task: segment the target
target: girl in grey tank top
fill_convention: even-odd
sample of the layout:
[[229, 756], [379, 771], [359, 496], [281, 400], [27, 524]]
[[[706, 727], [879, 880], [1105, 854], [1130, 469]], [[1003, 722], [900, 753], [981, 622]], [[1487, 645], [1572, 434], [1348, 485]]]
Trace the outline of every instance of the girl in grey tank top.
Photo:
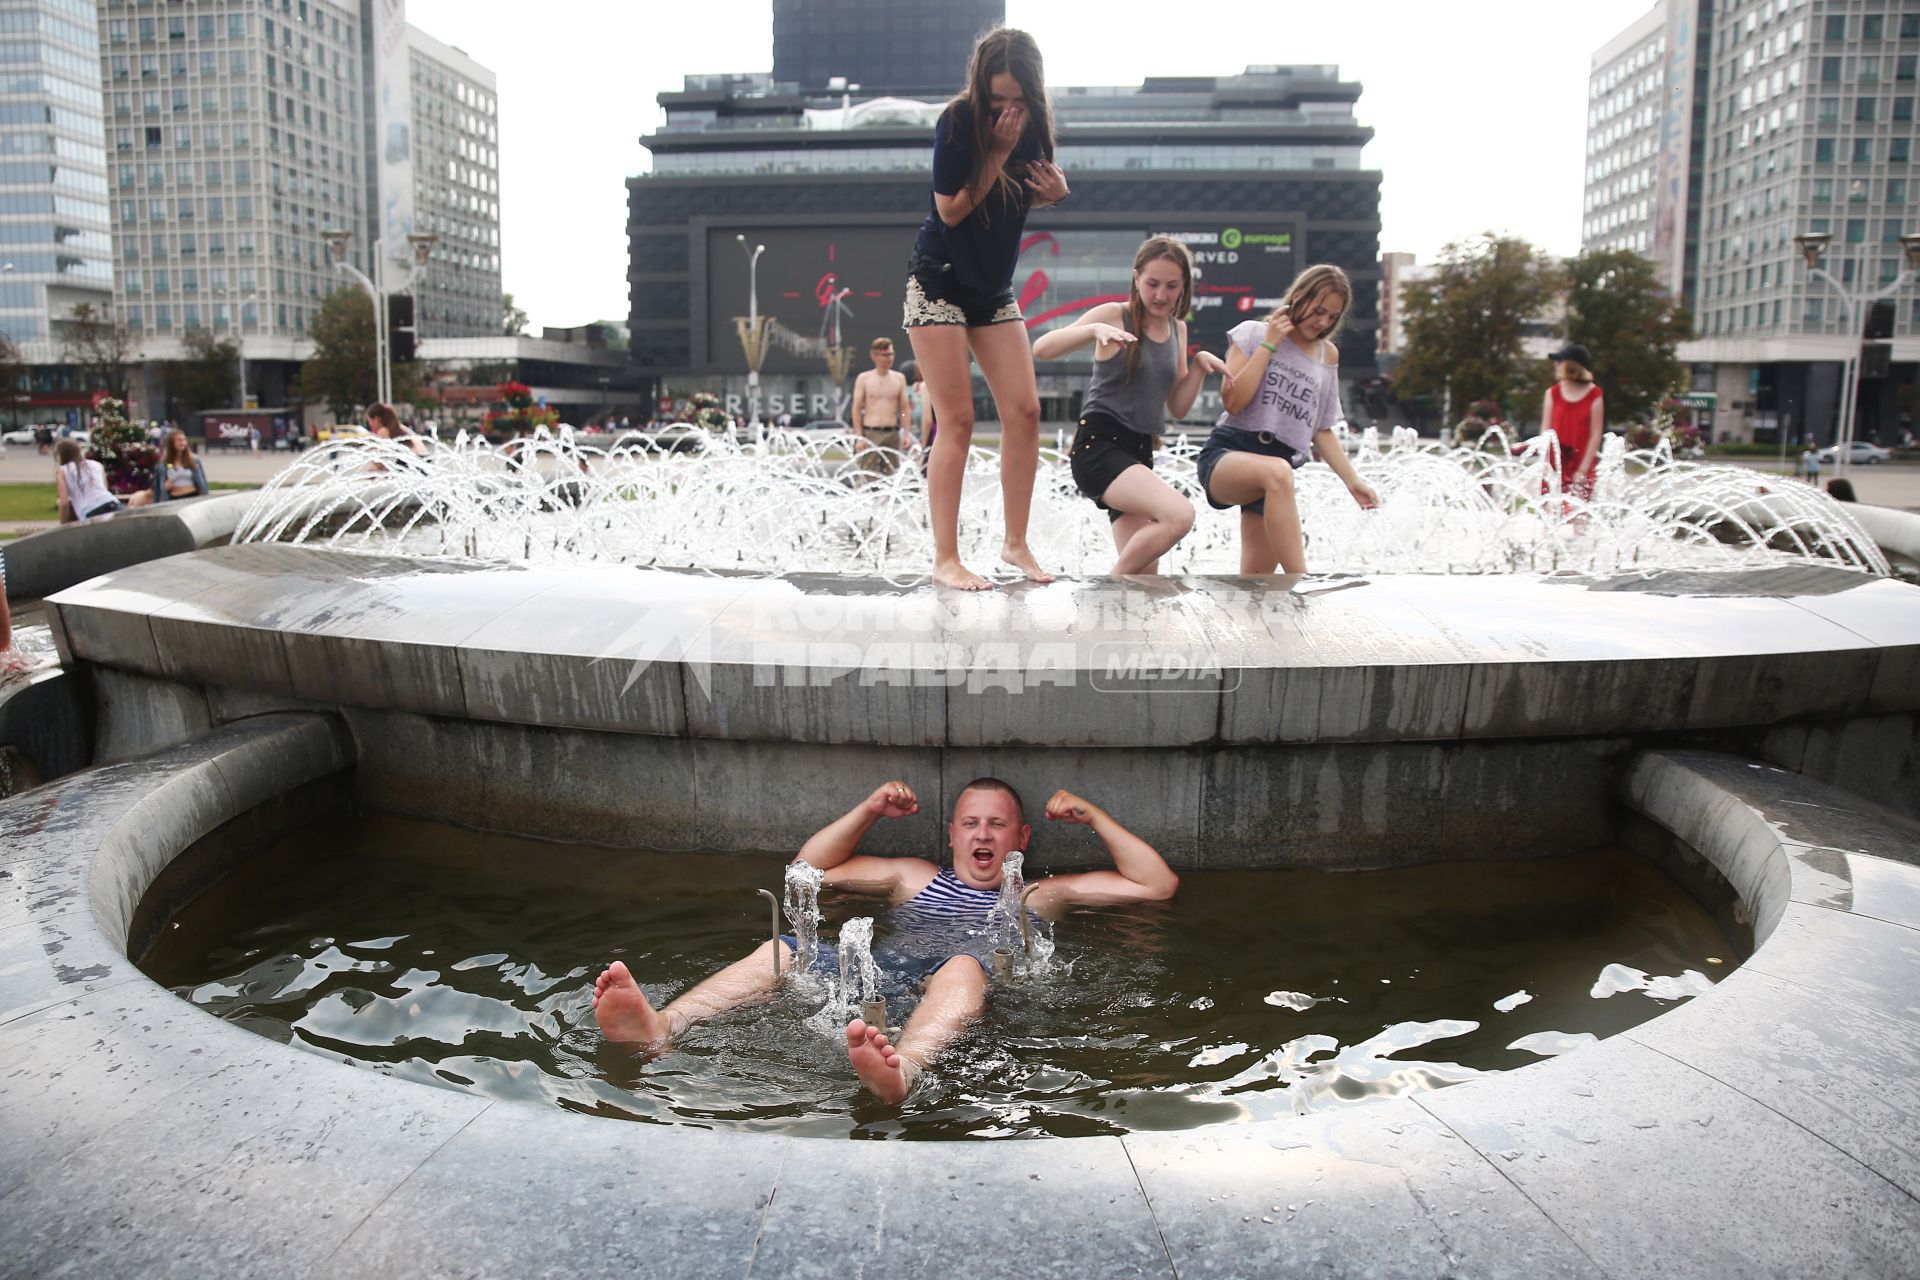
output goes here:
[[1041, 335], [1034, 344], [1035, 360], [1059, 359], [1093, 342], [1095, 366], [1071, 454], [1072, 472], [1082, 492], [1108, 513], [1118, 554], [1114, 575], [1157, 574], [1159, 558], [1192, 528], [1194, 512], [1191, 502], [1152, 472], [1152, 450], [1168, 419], [1187, 415], [1206, 376], [1225, 373], [1225, 363], [1208, 351], [1187, 356], [1185, 316], [1193, 297], [1193, 261], [1184, 243], [1158, 235], [1146, 241], [1136, 253], [1128, 301], [1097, 304], [1069, 325]]

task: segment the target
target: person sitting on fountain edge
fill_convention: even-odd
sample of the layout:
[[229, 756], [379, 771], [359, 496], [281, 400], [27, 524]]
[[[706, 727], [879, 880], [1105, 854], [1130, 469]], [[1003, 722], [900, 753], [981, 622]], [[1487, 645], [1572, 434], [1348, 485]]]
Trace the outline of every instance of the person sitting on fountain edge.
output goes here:
[[[951, 868], [918, 858], [857, 855], [856, 847], [878, 820], [910, 817], [920, 810], [915, 792], [903, 781], [886, 782], [848, 813], [811, 837], [796, 856], [823, 872], [822, 886], [885, 897], [894, 909], [895, 934], [911, 935], [915, 928], [960, 923], [972, 926], [965, 947], [920, 962], [925, 992], [895, 1045], [881, 1029], [856, 1018], [846, 1028], [849, 1058], [861, 1082], [888, 1103], [904, 1100], [918, 1074], [985, 1008], [992, 939], [983, 927], [993, 917], [1007, 855], [1027, 848], [1032, 835], [1020, 798], [1009, 784], [991, 777], [971, 781], [959, 793], [948, 828]], [[783, 973], [794, 952], [785, 939], [764, 943], [754, 952], [697, 984], [655, 1011], [623, 961], [610, 964], [595, 982], [595, 1017], [605, 1037], [659, 1053], [690, 1026], [774, 994], [770, 948], [780, 947]], [[1058, 789], [1045, 807], [1048, 820], [1087, 826], [1102, 840], [1115, 869], [1045, 877], [1033, 886], [1028, 909], [1042, 918], [1057, 919], [1073, 906], [1169, 899], [1175, 894], [1179, 879], [1154, 848], [1093, 803]]]

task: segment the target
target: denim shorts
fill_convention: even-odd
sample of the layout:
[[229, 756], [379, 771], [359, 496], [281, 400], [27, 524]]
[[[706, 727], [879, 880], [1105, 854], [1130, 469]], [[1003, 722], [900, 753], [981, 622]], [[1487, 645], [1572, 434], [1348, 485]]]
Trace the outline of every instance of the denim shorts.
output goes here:
[[[1296, 470], [1309, 460], [1307, 455], [1298, 452], [1269, 432], [1250, 432], [1222, 425], [1216, 426], [1203, 446], [1196, 463], [1197, 477], [1211, 507], [1224, 510], [1235, 504], [1218, 502], [1211, 493], [1210, 483], [1212, 474], [1222, 458], [1230, 452], [1247, 452], [1284, 459]], [[1256, 515], [1264, 515], [1264, 498], [1243, 505], [1243, 510]]]
[[910, 259], [902, 326], [907, 328], [948, 325], [976, 328], [1024, 320], [1010, 285], [998, 291], [979, 293], [968, 290], [954, 278], [952, 265], [915, 252]]

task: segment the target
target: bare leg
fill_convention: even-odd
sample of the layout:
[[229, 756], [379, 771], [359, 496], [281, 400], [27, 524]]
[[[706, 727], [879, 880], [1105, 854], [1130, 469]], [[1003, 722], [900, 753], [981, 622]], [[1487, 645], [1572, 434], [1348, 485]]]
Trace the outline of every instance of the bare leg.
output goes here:
[[1001, 559], [1021, 571], [1028, 580], [1042, 583], [1054, 581], [1053, 575], [1040, 568], [1026, 542], [1038, 462], [1039, 403], [1029, 335], [1023, 325], [1011, 322], [967, 330], [968, 337], [999, 411], [1002, 426], [1001, 477], [1005, 531]]
[[969, 955], [951, 958], [929, 978], [924, 996], [903, 1031], [897, 1046], [890, 1043], [883, 1031], [855, 1018], [846, 1029], [850, 1060], [863, 1084], [883, 1100], [895, 1104], [904, 1100], [920, 1072], [984, 1010], [988, 981], [979, 963]]
[[26, 670], [33, 665], [33, 661], [23, 652], [14, 647], [10, 610], [4, 591], [0, 589], [0, 675], [7, 675]]
[[[1122, 513], [1118, 519], [1110, 522], [1116, 553], [1123, 553], [1133, 537], [1153, 523], [1145, 516], [1126, 513]], [[1154, 575], [1159, 573], [1159, 563], [1156, 559], [1137, 572], [1143, 575]], [[1118, 572], [1116, 561], [1116, 577]]]
[[770, 948], [779, 946], [782, 972], [789, 970], [794, 952], [783, 942], [768, 941], [747, 956], [706, 978], [658, 1011], [653, 1008], [623, 962], [615, 961], [597, 978], [593, 1000], [596, 1019], [608, 1040], [640, 1045], [658, 1052], [691, 1026], [731, 1010], [769, 997], [775, 986]]
[[971, 365], [966, 329], [958, 325], [918, 326], [908, 330], [938, 427], [928, 466], [930, 514], [935, 547], [933, 578], [937, 584], [968, 590], [986, 590], [992, 584], [965, 567], [958, 554], [958, 521], [966, 463], [971, 443], [973, 424]]
[[1282, 459], [1244, 452], [1232, 452], [1223, 457], [1213, 471], [1208, 488], [1213, 500], [1235, 506], [1264, 499], [1265, 510], [1262, 522], [1263, 541], [1248, 538], [1250, 517], [1243, 513], [1242, 526], [1241, 572], [1248, 575], [1273, 573], [1276, 563], [1284, 573], [1306, 573], [1304, 542], [1296, 503], [1293, 468]]
[[1189, 532], [1195, 519], [1192, 504], [1146, 466], [1137, 464], [1128, 468], [1110, 484], [1102, 498], [1110, 506], [1127, 514], [1115, 526], [1117, 540], [1121, 525], [1128, 525], [1131, 535], [1121, 548], [1113, 570], [1114, 576], [1153, 573], [1159, 558]]

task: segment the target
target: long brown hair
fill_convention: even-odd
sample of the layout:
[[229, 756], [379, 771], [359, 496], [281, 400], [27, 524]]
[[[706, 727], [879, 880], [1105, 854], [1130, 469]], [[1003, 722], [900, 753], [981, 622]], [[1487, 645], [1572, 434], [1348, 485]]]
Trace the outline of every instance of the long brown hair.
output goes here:
[[[1129, 298], [1126, 309], [1126, 329], [1138, 339], [1145, 339], [1146, 307], [1138, 285], [1138, 276], [1152, 262], [1163, 259], [1175, 262], [1183, 274], [1183, 290], [1169, 320], [1170, 328], [1190, 311], [1193, 297], [1193, 262], [1191, 251], [1183, 242], [1168, 236], [1154, 236], [1145, 241], [1136, 252], [1130, 283]], [[1129, 383], [1138, 365], [1141, 343], [1137, 341], [1127, 345], [1127, 368], [1126, 379]]]
[[[986, 192], [980, 189], [980, 177], [992, 148], [993, 123], [991, 84], [995, 76], [1009, 72], [1020, 85], [1029, 116], [1028, 131], [1037, 134], [1042, 158], [1053, 161], [1056, 147], [1053, 120], [1046, 92], [1042, 57], [1032, 36], [1017, 28], [995, 27], [981, 36], [972, 50], [965, 90], [949, 104], [949, 128], [957, 139], [957, 108], [963, 104], [968, 108], [971, 125], [970, 143], [976, 166], [966, 188], [978, 207]], [[1006, 199], [1018, 198], [1022, 190], [1015, 181], [1026, 175], [1002, 170], [996, 184]]]
[[[166, 441], [161, 460], [161, 466], [172, 466], [177, 465], [190, 467], [195, 463], [190, 441], [184, 431], [174, 428], [168, 431]], [[174, 442], [176, 435], [180, 441], [179, 449], [175, 451]]]
[[1331, 339], [1340, 329], [1352, 305], [1353, 291], [1349, 278], [1341, 268], [1331, 264], [1315, 264], [1304, 269], [1291, 284], [1280, 305], [1268, 317], [1269, 322], [1283, 312], [1291, 313], [1329, 287], [1340, 293], [1345, 301], [1322, 340]]

